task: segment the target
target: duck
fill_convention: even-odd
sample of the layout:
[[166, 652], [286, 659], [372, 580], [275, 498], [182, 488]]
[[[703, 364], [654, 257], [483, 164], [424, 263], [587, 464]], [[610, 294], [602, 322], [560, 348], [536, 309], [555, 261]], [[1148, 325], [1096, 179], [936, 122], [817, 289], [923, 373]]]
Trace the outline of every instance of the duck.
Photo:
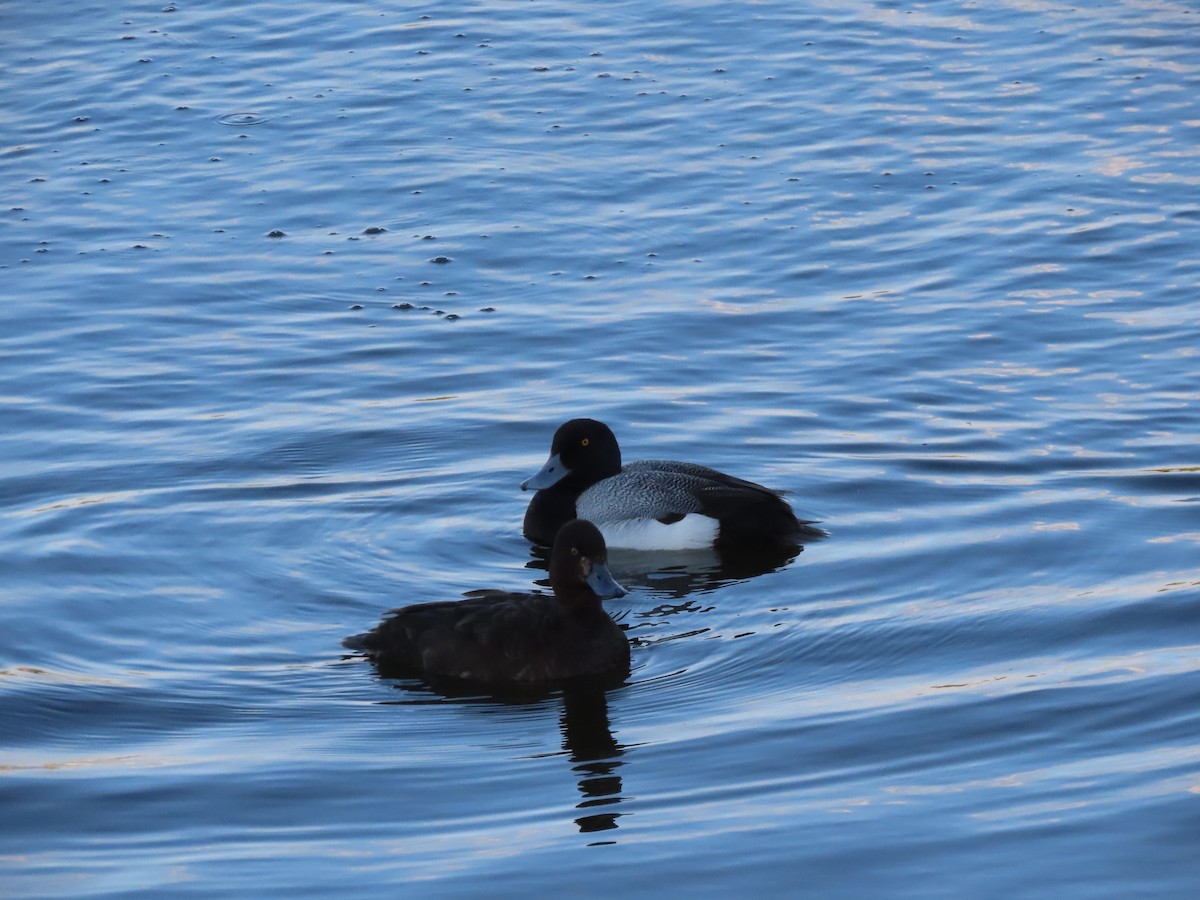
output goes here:
[[621, 450], [610, 427], [591, 418], [574, 418], [561, 425], [554, 434], [548, 460], [537, 473], [520, 484], [522, 490], [535, 490], [524, 517], [523, 532], [528, 541], [544, 545], [553, 538], [561, 524], [577, 516], [591, 521], [601, 529], [608, 546], [639, 550], [744, 549], [748, 551], [797, 547], [804, 541], [827, 536], [812, 520], [800, 519], [777, 491], [695, 463], [655, 459], [622, 463]]
[[626, 678], [630, 665], [630, 646], [623, 630], [602, 607], [602, 601], [626, 595], [625, 589], [615, 581], [607, 565], [607, 550], [601, 531], [591, 522], [574, 519], [558, 528], [549, 559], [551, 594], [480, 590], [468, 592], [462, 600], [426, 602], [391, 610], [373, 630], [343, 639], [342, 645], [371, 659], [389, 676], [414, 677], [496, 687], [538, 685], [591, 677]]

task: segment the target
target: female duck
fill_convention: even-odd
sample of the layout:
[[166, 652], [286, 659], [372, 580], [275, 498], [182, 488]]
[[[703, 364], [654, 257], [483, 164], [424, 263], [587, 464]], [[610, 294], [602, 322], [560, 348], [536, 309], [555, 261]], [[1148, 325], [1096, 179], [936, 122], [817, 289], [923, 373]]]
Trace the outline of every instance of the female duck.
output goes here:
[[580, 677], [606, 675], [624, 677], [629, 673], [630, 649], [623, 631], [602, 608], [601, 600], [626, 594], [609, 573], [604, 539], [591, 522], [576, 520], [563, 524], [554, 541], [548, 572], [554, 595], [517, 593], [489, 590], [469, 592], [466, 600], [424, 603], [392, 611], [373, 631], [344, 639], [343, 646], [364, 652], [390, 674], [447, 678], [494, 686], [554, 682]]
[[794, 547], [803, 540], [824, 536], [825, 532], [798, 518], [787, 503], [773, 490], [700, 465], [662, 460], [641, 460], [622, 465], [619, 447], [610, 428], [593, 419], [573, 419], [560, 426], [553, 438], [550, 457], [540, 471], [521, 485], [522, 490], [536, 489], [524, 520], [524, 536], [536, 543], [547, 543], [562, 523], [577, 516], [596, 522], [612, 546], [642, 549], [690, 549], [707, 547], [756, 549]]

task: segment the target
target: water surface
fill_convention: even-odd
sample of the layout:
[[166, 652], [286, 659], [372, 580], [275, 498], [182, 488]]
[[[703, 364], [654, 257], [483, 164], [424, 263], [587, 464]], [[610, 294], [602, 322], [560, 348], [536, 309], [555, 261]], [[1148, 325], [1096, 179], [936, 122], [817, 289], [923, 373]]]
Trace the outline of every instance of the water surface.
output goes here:
[[[554, 890], [594, 895], [1035, 896], [1196, 896], [1200, 809], [1200, 377], [1195, 334], [1200, 315], [1200, 11], [1178, 3], [639, 3], [11, 5], [1, 13], [0, 422], [0, 893], [15, 896], [530, 896]], [[553, 693], [516, 703], [383, 679], [338, 644], [391, 607], [485, 587], [526, 589], [546, 574], [521, 532], [521, 482], [543, 462], [555, 426], [575, 414], [608, 421], [627, 456], [693, 459], [785, 490], [831, 532], [791, 561], [746, 572], [701, 555], [612, 554], [630, 594], [608, 606], [634, 642], [632, 677], [606, 695]]]

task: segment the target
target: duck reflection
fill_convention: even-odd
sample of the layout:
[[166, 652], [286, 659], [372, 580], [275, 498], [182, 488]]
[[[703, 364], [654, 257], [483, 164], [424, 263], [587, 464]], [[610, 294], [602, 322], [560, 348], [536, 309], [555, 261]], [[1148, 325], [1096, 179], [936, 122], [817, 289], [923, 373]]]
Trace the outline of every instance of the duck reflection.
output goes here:
[[614, 830], [623, 813], [614, 808], [624, 799], [622, 778], [619, 772], [625, 750], [612, 733], [608, 712], [608, 692], [623, 684], [625, 679], [603, 678], [577, 679], [559, 685], [483, 694], [479, 688], [460, 682], [415, 678], [372, 660], [378, 676], [409, 696], [397, 703], [408, 704], [451, 702], [482, 706], [509, 705], [544, 706], [557, 697], [561, 703], [559, 719], [562, 749], [571, 763], [580, 797], [574, 808], [582, 813], [573, 820], [581, 834]]
[[[643, 587], [663, 596], [681, 600], [690, 594], [711, 592], [731, 583], [746, 580], [782, 569], [792, 563], [804, 549], [803, 543], [783, 548], [768, 546], [758, 549], [707, 549], [676, 551], [645, 551], [610, 549], [608, 563], [614, 577], [625, 586]], [[548, 570], [549, 549], [536, 546], [530, 549], [531, 558], [526, 564], [526, 568]], [[548, 586], [548, 580], [539, 579], [537, 583]]]
[[564, 691], [560, 722], [564, 749], [568, 753], [578, 780], [578, 788], [583, 797], [575, 809], [590, 811], [574, 819], [581, 833], [591, 833], [617, 829], [617, 820], [622, 814], [613, 808], [623, 800], [623, 785], [619, 770], [623, 763], [624, 748], [613, 736], [609, 723], [606, 692], [599, 685], [572, 685]]

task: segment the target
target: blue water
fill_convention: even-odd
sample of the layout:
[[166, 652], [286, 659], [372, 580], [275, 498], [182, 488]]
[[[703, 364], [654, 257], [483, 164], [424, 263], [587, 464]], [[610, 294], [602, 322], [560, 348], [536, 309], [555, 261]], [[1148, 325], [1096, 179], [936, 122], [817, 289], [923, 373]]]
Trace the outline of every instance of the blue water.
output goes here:
[[[702, 3], [158, 3], [5, 4], [0, 12], [0, 895], [7, 897], [617, 895], [1189, 897], [1200, 894], [1200, 380], [1200, 10], [1175, 2]], [[735, 571], [704, 555], [612, 553], [630, 595], [608, 605], [634, 642], [632, 677], [602, 698], [552, 695], [515, 703], [384, 680], [339, 645], [390, 607], [488, 586], [524, 590], [546, 574], [519, 530], [527, 498], [516, 487], [544, 461], [555, 426], [575, 414], [608, 421], [629, 457], [687, 458], [789, 491], [795, 507], [822, 516], [831, 535], [774, 570]]]

